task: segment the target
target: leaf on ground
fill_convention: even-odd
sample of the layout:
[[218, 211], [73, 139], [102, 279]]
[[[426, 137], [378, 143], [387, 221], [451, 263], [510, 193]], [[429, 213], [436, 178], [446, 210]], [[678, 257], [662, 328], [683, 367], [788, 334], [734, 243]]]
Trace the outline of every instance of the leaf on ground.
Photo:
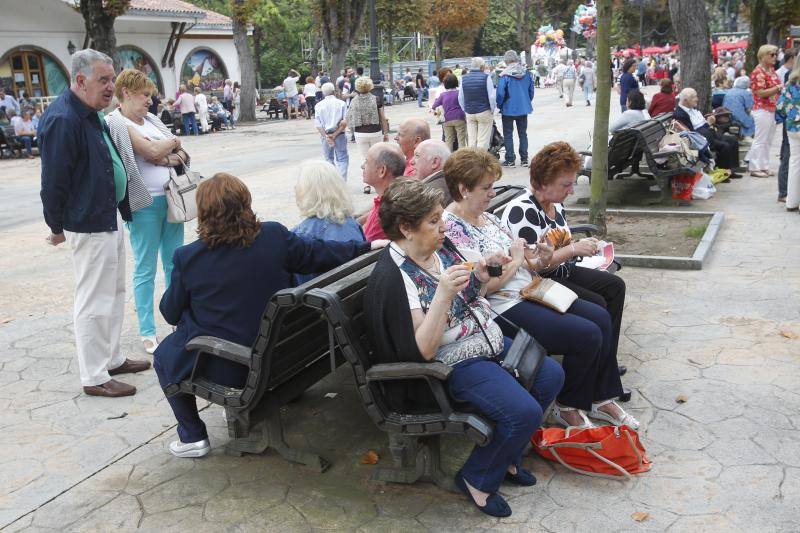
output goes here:
[[668, 314], [671, 313], [671, 309], [666, 309], [662, 311], [664, 314]]
[[691, 358], [687, 358], [687, 361], [698, 366], [702, 364], [700, 362], [695, 360]]
[[125, 418], [128, 414], [127, 412], [122, 412], [120, 415], [116, 416], [107, 417], [107, 420], [112, 420]]
[[675, 401], [680, 404], [686, 403], [688, 401], [688, 397], [687, 396], [683, 394], [678, 394], [675, 400]]
[[368, 465], [374, 465], [378, 463], [379, 457], [377, 453], [371, 450], [362, 456], [360, 460], [361, 464]]
[[798, 334], [792, 331], [788, 330], [780, 330], [780, 335], [788, 339], [796, 339], [798, 338]]
[[650, 516], [649, 512], [639, 511], [641, 512], [634, 512], [631, 516], [632, 519], [638, 522], [641, 522], [647, 520]]
[[7, 318], [0, 319], [0, 323], [5, 324], [12, 322], [15, 319], [11, 317], [9, 317]]
[[339, 394], [337, 393], [333, 393], [329, 392], [324, 395], [325, 398], [333, 399], [334, 398]]

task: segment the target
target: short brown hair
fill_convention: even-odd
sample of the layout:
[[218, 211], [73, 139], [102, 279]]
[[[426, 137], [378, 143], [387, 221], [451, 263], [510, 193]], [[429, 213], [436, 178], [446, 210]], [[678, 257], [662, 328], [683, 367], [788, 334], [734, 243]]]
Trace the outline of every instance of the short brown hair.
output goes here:
[[497, 159], [486, 150], [477, 148], [461, 148], [452, 154], [445, 163], [443, 170], [446, 183], [453, 200], [457, 202], [463, 199], [458, 185], [462, 185], [470, 191], [476, 187], [480, 181], [489, 175], [498, 180], [502, 174], [502, 169]]
[[306, 83], [314, 83], [315, 80], [314, 77], [310, 76], [307, 76], [306, 79]]
[[137, 93], [145, 90], [149, 90], [154, 94], [157, 90], [155, 85], [144, 72], [134, 69], [124, 69], [117, 77], [115, 83], [115, 95], [118, 100], [123, 101], [122, 94], [123, 89], [127, 89], [130, 93]]
[[379, 207], [379, 218], [381, 227], [388, 238], [394, 241], [405, 238], [399, 227], [404, 224], [414, 229], [418, 228], [425, 216], [429, 214], [437, 205], [441, 205], [443, 193], [440, 189], [434, 188], [414, 179], [403, 178], [394, 180], [383, 193]]
[[452, 74], [452, 69], [451, 69], [447, 67], [443, 67], [438, 71], [437, 76], [439, 79], [443, 81], [447, 75]]
[[670, 94], [674, 93], [673, 82], [668, 78], [663, 78], [660, 82], [660, 92]]
[[539, 187], [553, 183], [560, 175], [566, 172], [577, 172], [581, 164], [581, 159], [577, 152], [573, 149], [571, 145], [563, 141], [557, 141], [544, 146], [533, 158], [530, 165], [530, 183], [533, 188]]
[[210, 250], [225, 245], [235, 247], [246, 247], [252, 244], [260, 231], [261, 226], [251, 207], [251, 195], [247, 187], [239, 178], [227, 173], [217, 173], [209, 180], [203, 181], [198, 188], [196, 197], [198, 213], [198, 224], [197, 231], [200, 238]]

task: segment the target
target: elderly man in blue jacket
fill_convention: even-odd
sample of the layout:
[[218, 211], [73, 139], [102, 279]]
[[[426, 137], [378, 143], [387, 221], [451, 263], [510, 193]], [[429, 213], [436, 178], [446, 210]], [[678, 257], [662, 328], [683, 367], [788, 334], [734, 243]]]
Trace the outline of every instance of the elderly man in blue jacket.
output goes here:
[[534, 80], [524, 65], [519, 62], [519, 57], [515, 51], [509, 49], [504, 56], [506, 66], [500, 74], [496, 95], [496, 103], [502, 115], [503, 133], [505, 144], [505, 160], [501, 165], [505, 167], [515, 167], [516, 156], [514, 149], [513, 137], [514, 125], [516, 123], [521, 164], [524, 168], [528, 166], [527, 118], [532, 111], [532, 100], [534, 96]]

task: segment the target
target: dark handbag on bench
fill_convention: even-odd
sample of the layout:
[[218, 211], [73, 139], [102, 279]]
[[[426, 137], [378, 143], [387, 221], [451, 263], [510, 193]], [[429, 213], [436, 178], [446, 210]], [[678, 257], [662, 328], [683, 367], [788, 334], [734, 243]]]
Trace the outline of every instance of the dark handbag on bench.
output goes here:
[[517, 379], [517, 380], [526, 390], [530, 390], [543, 360], [547, 355], [545, 350], [535, 339], [522, 329], [518, 329], [511, 346], [501, 364], [501, 366]]

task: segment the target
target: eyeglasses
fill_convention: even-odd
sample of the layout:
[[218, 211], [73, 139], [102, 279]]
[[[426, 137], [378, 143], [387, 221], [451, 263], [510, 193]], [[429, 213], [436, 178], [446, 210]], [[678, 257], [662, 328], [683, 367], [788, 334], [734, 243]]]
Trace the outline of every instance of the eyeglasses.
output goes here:
[[772, 53], [767, 54], [770, 56], [777, 56], [777, 53], [776, 52], [772, 52]]

